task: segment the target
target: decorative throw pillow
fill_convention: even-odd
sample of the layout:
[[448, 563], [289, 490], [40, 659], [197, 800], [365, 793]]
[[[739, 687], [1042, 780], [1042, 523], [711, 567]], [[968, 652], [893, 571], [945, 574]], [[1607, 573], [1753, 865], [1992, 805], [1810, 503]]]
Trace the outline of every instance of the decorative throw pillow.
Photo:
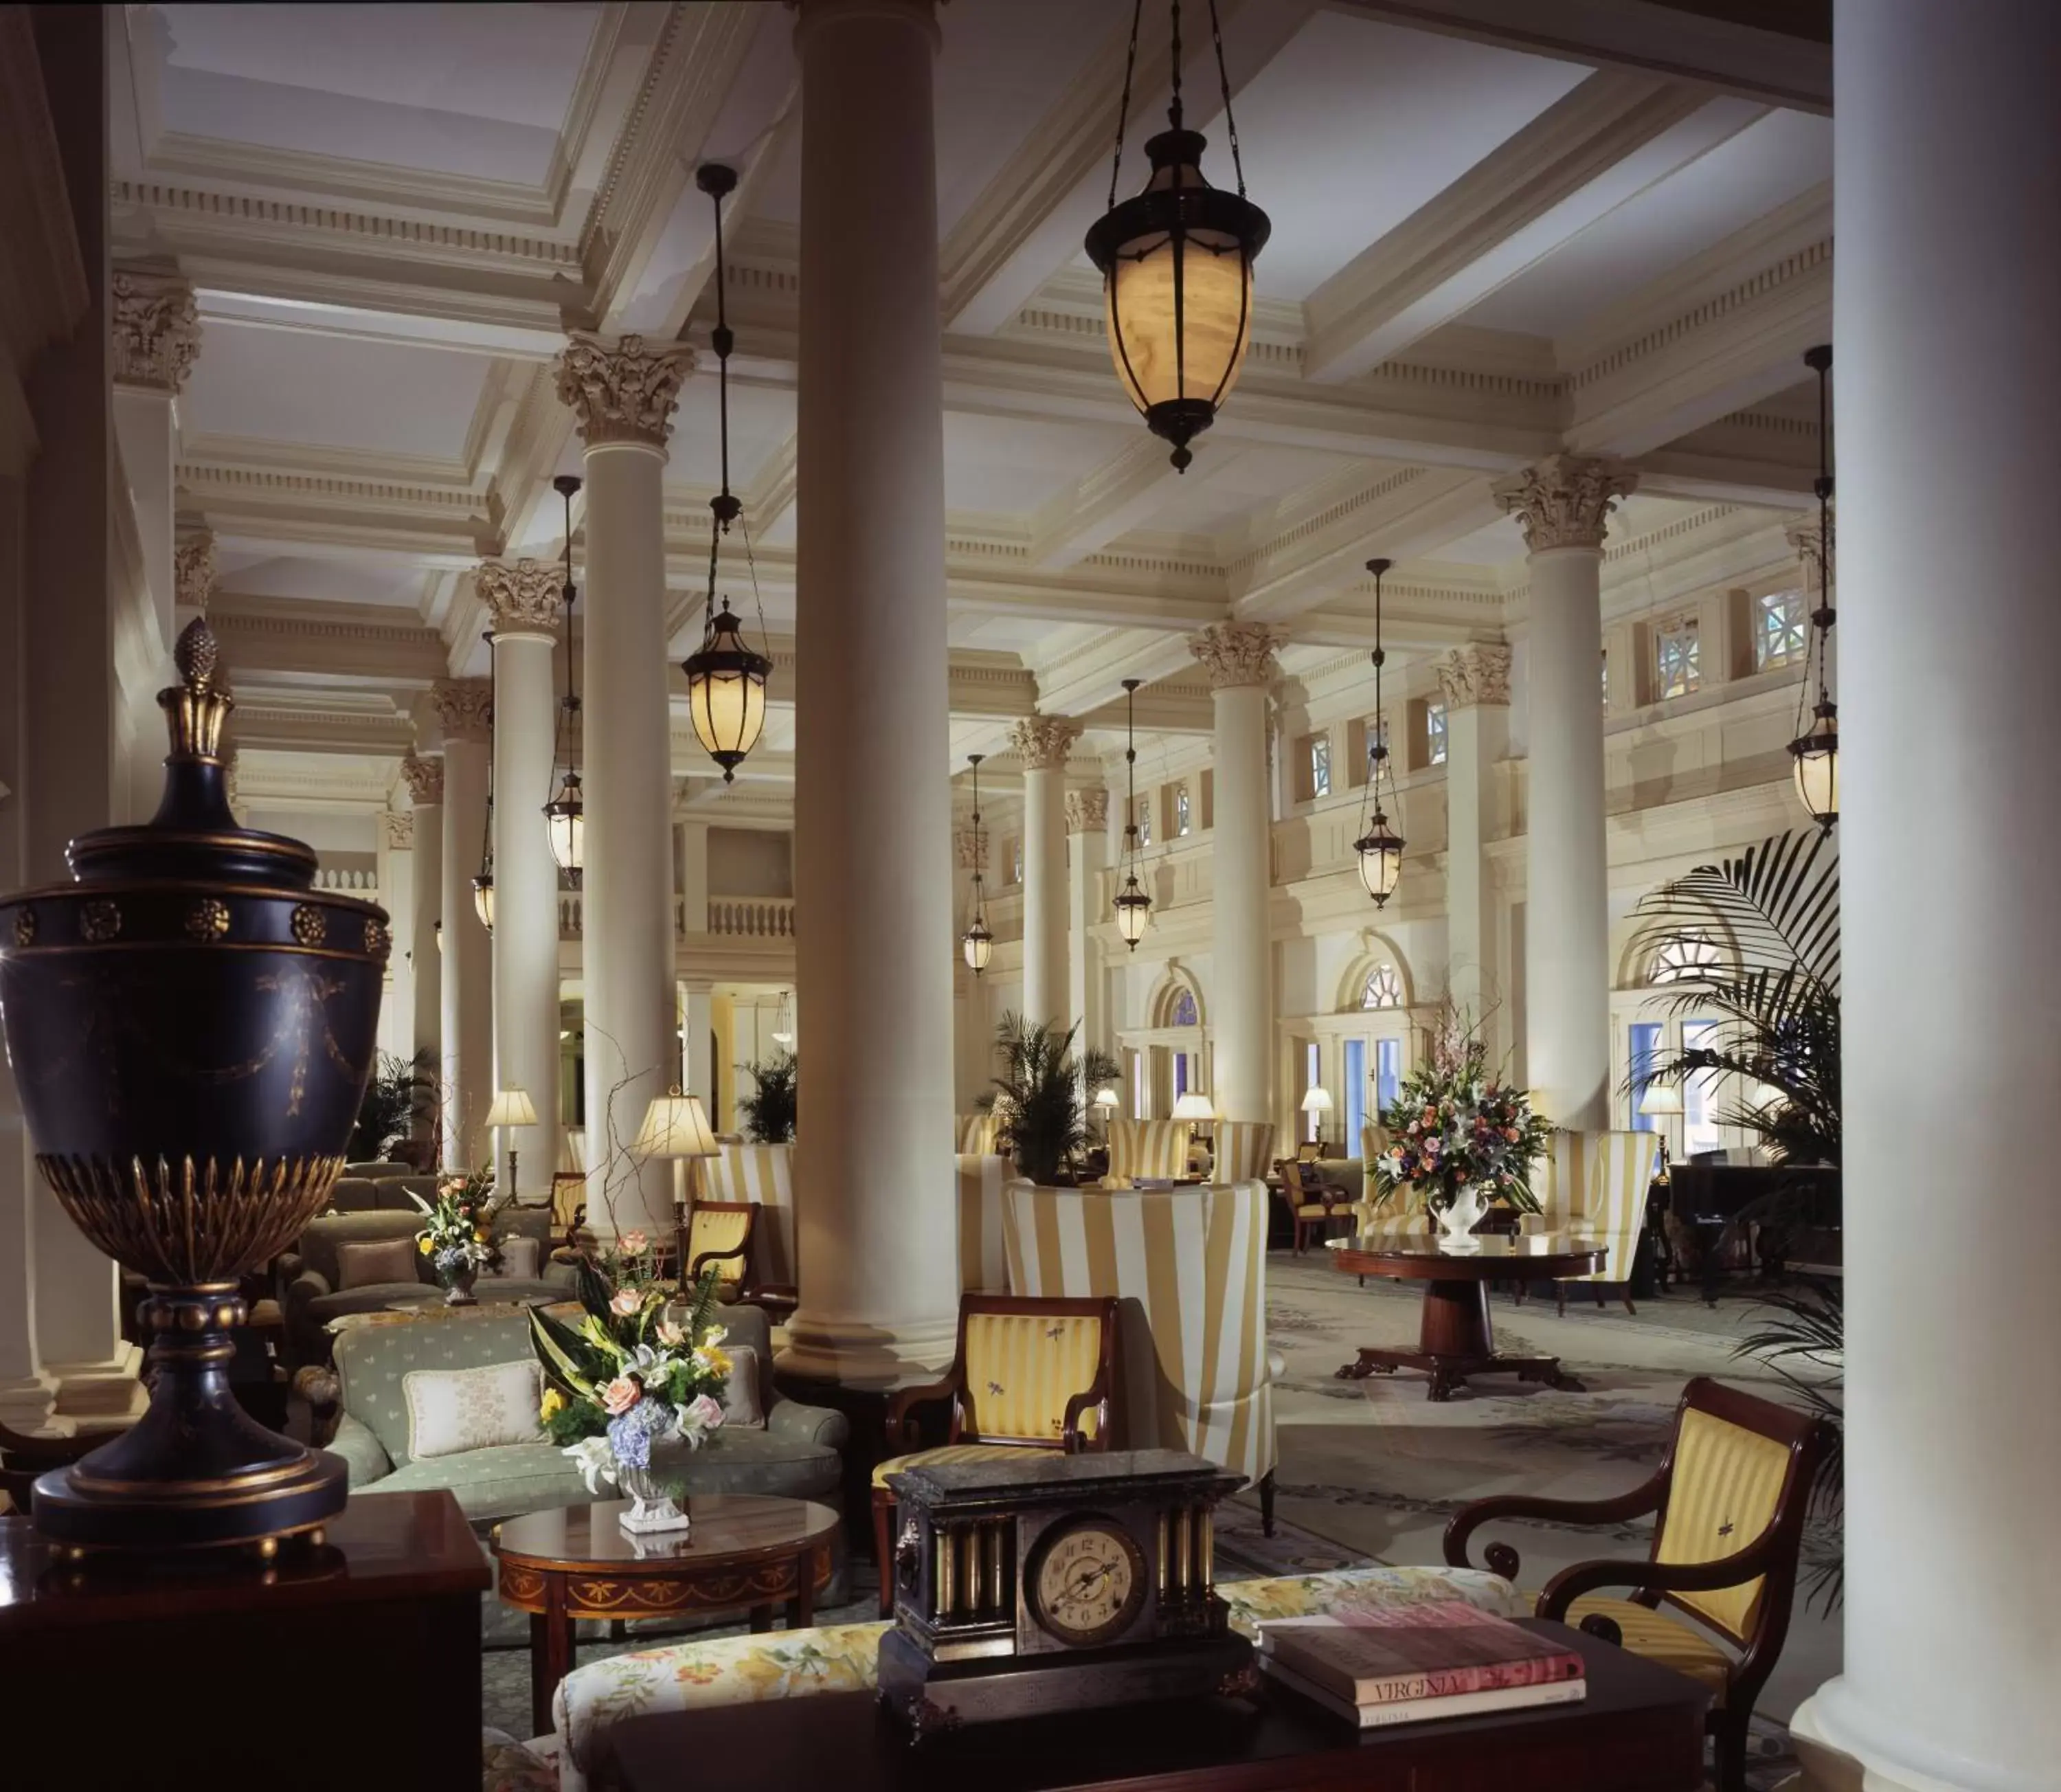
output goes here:
[[408, 1452], [411, 1458], [423, 1459], [494, 1446], [540, 1441], [541, 1369], [534, 1359], [453, 1371], [414, 1370], [402, 1376], [402, 1389], [408, 1413]]
[[382, 1241], [362, 1241], [340, 1242], [337, 1248], [339, 1290], [386, 1284], [416, 1282], [418, 1248], [414, 1237], [404, 1237]]
[[721, 1397], [725, 1427], [763, 1428], [766, 1421], [758, 1395], [758, 1365], [756, 1349], [750, 1346], [725, 1345], [724, 1349], [732, 1362], [731, 1374]]
[[[538, 1269], [539, 1243], [536, 1239], [524, 1236], [504, 1236], [498, 1240], [502, 1258], [501, 1268], [495, 1274], [500, 1279], [535, 1280]], [[494, 1280], [495, 1276], [482, 1279]]]

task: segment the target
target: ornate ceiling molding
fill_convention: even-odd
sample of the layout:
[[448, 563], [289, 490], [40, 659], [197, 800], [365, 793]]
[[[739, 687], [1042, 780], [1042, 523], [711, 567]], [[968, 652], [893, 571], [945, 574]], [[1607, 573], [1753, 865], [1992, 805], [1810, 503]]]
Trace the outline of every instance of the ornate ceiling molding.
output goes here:
[[191, 286], [177, 274], [126, 267], [114, 271], [111, 284], [110, 326], [115, 382], [162, 391], [175, 396], [182, 391], [200, 347], [199, 319]]
[[560, 400], [574, 411], [582, 439], [590, 446], [613, 442], [634, 442], [665, 449], [681, 383], [694, 364], [694, 352], [684, 344], [659, 345], [648, 350], [642, 336], [626, 335], [613, 347], [595, 337], [579, 334], [568, 344], [559, 361], [557, 389]]
[[1511, 479], [1496, 482], [1491, 491], [1503, 509], [1519, 518], [1530, 554], [1572, 547], [1602, 551], [1608, 517], [1619, 498], [1632, 493], [1638, 483], [1636, 471], [1614, 458], [1555, 455], [1527, 467]]

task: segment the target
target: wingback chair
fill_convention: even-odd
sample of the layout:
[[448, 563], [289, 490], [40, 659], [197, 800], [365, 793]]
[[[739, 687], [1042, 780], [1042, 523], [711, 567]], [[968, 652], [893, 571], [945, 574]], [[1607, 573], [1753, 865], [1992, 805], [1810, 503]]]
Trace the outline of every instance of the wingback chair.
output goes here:
[[1325, 1184], [1315, 1163], [1283, 1159], [1275, 1161], [1276, 1173], [1291, 1215], [1293, 1227], [1293, 1248], [1296, 1255], [1305, 1254], [1310, 1234], [1328, 1235], [1335, 1221], [1354, 1221], [1357, 1203], [1333, 1185]]
[[[1527, 1217], [1527, 1231], [1562, 1232], [1606, 1245], [1607, 1253], [1602, 1270], [1571, 1280], [1591, 1284], [1598, 1307], [1603, 1305], [1603, 1285], [1619, 1283], [1626, 1310], [1635, 1313], [1629, 1285], [1647, 1214], [1648, 1192], [1659, 1167], [1659, 1135], [1643, 1131], [1575, 1132], [1555, 1130], [1539, 1176], [1541, 1214]], [[1564, 1314], [1568, 1281], [1555, 1283], [1558, 1309]]]
[[752, 1254], [759, 1208], [756, 1203], [696, 1201], [688, 1211], [678, 1241], [678, 1257], [685, 1281], [692, 1283], [712, 1265], [718, 1270], [718, 1297], [727, 1302], [754, 1284]]
[[1109, 1166], [1102, 1185], [1107, 1189], [1129, 1189], [1135, 1179], [1174, 1180], [1187, 1175], [1191, 1128], [1188, 1122], [1173, 1121], [1143, 1121], [1115, 1118], [1109, 1121]]
[[[1650, 1480], [1615, 1499], [1575, 1502], [1509, 1494], [1475, 1501], [1454, 1517], [1443, 1537], [1447, 1563], [1465, 1567], [1469, 1540], [1483, 1525], [1508, 1519], [1543, 1520], [1558, 1525], [1616, 1525], [1655, 1513], [1651, 1552], [1646, 1559], [1602, 1559], [1572, 1565], [1554, 1577], [1535, 1602], [1538, 1618], [1567, 1622], [1703, 1682], [1715, 1698], [1706, 1725], [1714, 1740], [1718, 1792], [1743, 1792], [1748, 1727], [1753, 1707], [1786, 1640], [1811, 1482], [1833, 1434], [1827, 1421], [1699, 1377], [1684, 1388], [1667, 1456]], [[1515, 1582], [1521, 1565], [1515, 1549], [1497, 1542], [1485, 1550], [1487, 1565]], [[1632, 1589], [1628, 1598], [1602, 1596], [1604, 1587]], [[1714, 1637], [1742, 1651], [1735, 1658]]]
[[794, 1148], [791, 1144], [747, 1144], [722, 1141], [720, 1157], [705, 1165], [709, 1197], [724, 1202], [756, 1202], [761, 1209], [756, 1227], [754, 1276], [760, 1292], [790, 1295], [797, 1285], [795, 1240]]
[[[902, 1451], [879, 1464], [872, 1476], [872, 1504], [882, 1615], [891, 1613], [894, 1582], [891, 1551], [894, 1498], [889, 1477], [919, 1465], [1008, 1459], [1028, 1449], [1072, 1453], [1110, 1447], [1119, 1304], [1114, 1298], [1057, 1298], [967, 1293], [961, 1297], [957, 1345], [953, 1364], [938, 1382], [898, 1393], [886, 1415], [889, 1448]], [[947, 1443], [932, 1449], [917, 1448], [911, 1414], [916, 1406], [948, 1400], [952, 1403]]]
[[962, 1155], [987, 1156], [996, 1153], [998, 1120], [992, 1112], [958, 1114], [954, 1117], [957, 1153]]
[[1272, 1123], [1219, 1121], [1215, 1124], [1211, 1180], [1219, 1184], [1263, 1179], [1272, 1155], [1275, 1130]]
[[961, 1292], [1002, 1293], [1008, 1292], [1005, 1230], [1006, 1188], [1014, 1171], [1008, 1159], [998, 1155], [961, 1153], [955, 1157]]

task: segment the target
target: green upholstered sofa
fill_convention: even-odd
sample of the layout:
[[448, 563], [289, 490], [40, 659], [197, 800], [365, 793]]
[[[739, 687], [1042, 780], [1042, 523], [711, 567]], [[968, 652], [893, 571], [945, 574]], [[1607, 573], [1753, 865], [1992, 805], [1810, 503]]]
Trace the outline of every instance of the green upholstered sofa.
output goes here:
[[333, 1186], [328, 1212], [342, 1213], [376, 1211], [416, 1213], [410, 1193], [434, 1199], [437, 1181], [434, 1176], [420, 1176], [404, 1170], [375, 1177], [354, 1174], [348, 1171]]
[[[431, 1317], [347, 1329], [336, 1338], [334, 1357], [341, 1417], [328, 1449], [346, 1460], [353, 1494], [449, 1488], [470, 1521], [486, 1524], [525, 1513], [582, 1503], [592, 1498], [578, 1470], [558, 1448], [542, 1439], [411, 1461], [407, 1453], [408, 1423], [402, 1377], [411, 1369], [458, 1369], [531, 1358], [532, 1350], [526, 1313]], [[840, 1450], [849, 1433], [843, 1414], [782, 1398], [772, 1385], [770, 1338], [765, 1313], [752, 1306], [718, 1309], [730, 1344], [755, 1350], [764, 1428], [725, 1427], [685, 1459], [688, 1494], [760, 1493], [834, 1499], [842, 1477]]]
[[[347, 1243], [413, 1240], [423, 1225], [421, 1213], [404, 1201], [405, 1212], [383, 1210], [325, 1214], [311, 1221], [280, 1265], [281, 1301], [290, 1358], [295, 1365], [325, 1361], [330, 1353], [329, 1321], [345, 1315], [380, 1312], [396, 1301], [437, 1285], [429, 1259], [418, 1254], [411, 1260], [415, 1274], [407, 1281], [382, 1281], [345, 1289], [340, 1285], [338, 1248]], [[566, 1297], [571, 1291], [572, 1270], [549, 1263], [553, 1238], [550, 1210], [542, 1208], [505, 1208], [496, 1220], [501, 1235], [527, 1237], [538, 1243], [536, 1277], [481, 1278], [475, 1289], [482, 1300]]]

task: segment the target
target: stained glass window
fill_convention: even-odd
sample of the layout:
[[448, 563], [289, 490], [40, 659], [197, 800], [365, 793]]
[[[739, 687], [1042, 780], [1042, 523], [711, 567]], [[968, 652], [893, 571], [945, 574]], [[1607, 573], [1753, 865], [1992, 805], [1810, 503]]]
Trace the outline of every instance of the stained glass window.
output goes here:
[[1699, 933], [1682, 933], [1663, 942], [1655, 954], [1649, 980], [1651, 984], [1660, 984], [1701, 978], [1721, 961], [1718, 948], [1706, 936]]
[[1312, 798], [1327, 798], [1331, 792], [1330, 742], [1328, 733], [1320, 733], [1311, 736], [1310, 742], [1310, 759]]
[[1171, 1009], [1171, 1024], [1177, 1027], [1191, 1027], [1198, 1024], [1198, 1011], [1195, 997], [1191, 992], [1183, 989], [1176, 994]]
[[1699, 628], [1695, 619], [1689, 619], [1658, 631], [1655, 639], [1655, 700], [1663, 700], [1690, 694], [1698, 689], [1700, 683]]
[[1376, 1010], [1400, 1008], [1403, 1005], [1403, 992], [1399, 972], [1394, 964], [1383, 964], [1369, 974], [1363, 991], [1361, 1004], [1363, 1010]]
[[1442, 701], [1428, 702], [1425, 711], [1427, 756], [1427, 764], [1436, 765], [1446, 763], [1448, 752], [1448, 720], [1447, 705]]
[[1763, 594], [1755, 600], [1755, 656], [1756, 669], [1768, 669], [1800, 661], [1805, 655], [1808, 627], [1805, 595], [1800, 589]]
[[1175, 788], [1174, 808], [1175, 817], [1174, 833], [1176, 837], [1185, 837], [1191, 832], [1191, 802], [1188, 787], [1184, 784]]

